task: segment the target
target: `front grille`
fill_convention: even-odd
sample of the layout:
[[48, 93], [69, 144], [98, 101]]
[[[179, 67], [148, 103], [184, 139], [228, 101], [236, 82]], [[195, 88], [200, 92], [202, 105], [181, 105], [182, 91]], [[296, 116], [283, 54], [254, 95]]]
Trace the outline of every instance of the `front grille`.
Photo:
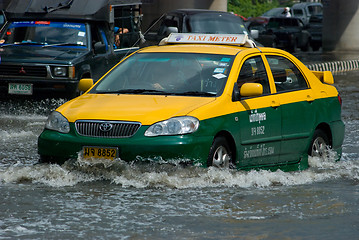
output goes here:
[[46, 77], [47, 75], [47, 71], [46, 66], [32, 66], [20, 65], [16, 65], [0, 64], [0, 75], [7, 76], [13, 76], [42, 77]]
[[133, 122], [111, 121], [99, 121], [83, 120], [79, 120], [75, 122], [76, 131], [79, 135], [92, 137], [113, 138], [124, 138], [133, 136], [141, 126], [141, 124], [137, 122]]

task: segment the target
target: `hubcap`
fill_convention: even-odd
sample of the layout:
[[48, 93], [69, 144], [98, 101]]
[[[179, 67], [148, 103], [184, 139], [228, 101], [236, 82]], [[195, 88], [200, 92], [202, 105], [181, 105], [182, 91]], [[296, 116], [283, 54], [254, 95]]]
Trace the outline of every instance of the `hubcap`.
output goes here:
[[225, 147], [221, 146], [217, 148], [213, 157], [213, 166], [220, 168], [229, 168], [230, 158], [228, 152]]
[[322, 137], [319, 137], [315, 139], [312, 146], [312, 156], [314, 157], [318, 157], [323, 158], [328, 157], [328, 152], [329, 148], [325, 141]]

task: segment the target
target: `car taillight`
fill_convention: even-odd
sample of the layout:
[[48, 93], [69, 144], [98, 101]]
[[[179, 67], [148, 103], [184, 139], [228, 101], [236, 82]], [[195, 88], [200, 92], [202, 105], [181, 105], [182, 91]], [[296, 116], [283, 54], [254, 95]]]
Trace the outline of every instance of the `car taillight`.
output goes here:
[[341, 106], [342, 106], [342, 97], [341, 99], [340, 95], [338, 95], [338, 100]]

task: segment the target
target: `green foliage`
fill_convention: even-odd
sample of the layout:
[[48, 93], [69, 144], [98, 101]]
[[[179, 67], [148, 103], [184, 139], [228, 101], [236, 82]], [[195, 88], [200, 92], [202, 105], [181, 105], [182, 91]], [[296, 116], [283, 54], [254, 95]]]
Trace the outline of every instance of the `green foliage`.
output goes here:
[[254, 17], [259, 16], [263, 13], [273, 8], [278, 7], [279, 7], [279, 4], [277, 0], [274, 0], [270, 2], [265, 0], [228, 0], [228, 12], [233, 12], [240, 15], [248, 18], [249, 17]]

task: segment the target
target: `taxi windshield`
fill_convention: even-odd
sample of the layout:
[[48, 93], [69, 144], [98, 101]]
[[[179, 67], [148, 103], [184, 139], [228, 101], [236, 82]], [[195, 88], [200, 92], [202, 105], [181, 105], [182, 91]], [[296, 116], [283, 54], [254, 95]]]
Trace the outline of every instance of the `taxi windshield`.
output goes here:
[[85, 24], [79, 23], [56, 22], [46, 21], [27, 21], [25, 22], [14, 22], [10, 23], [7, 29], [2, 34], [0, 42], [0, 46], [15, 45], [21, 45], [19, 44], [28, 45], [41, 45], [47, 47], [54, 46], [87, 47], [86, 34], [86, 29]]
[[117, 66], [94, 87], [89, 93], [148, 94], [178, 95], [189, 96], [197, 96], [212, 97], [219, 96], [223, 92], [234, 56], [221, 55], [215, 54], [181, 53], [137, 53]]

